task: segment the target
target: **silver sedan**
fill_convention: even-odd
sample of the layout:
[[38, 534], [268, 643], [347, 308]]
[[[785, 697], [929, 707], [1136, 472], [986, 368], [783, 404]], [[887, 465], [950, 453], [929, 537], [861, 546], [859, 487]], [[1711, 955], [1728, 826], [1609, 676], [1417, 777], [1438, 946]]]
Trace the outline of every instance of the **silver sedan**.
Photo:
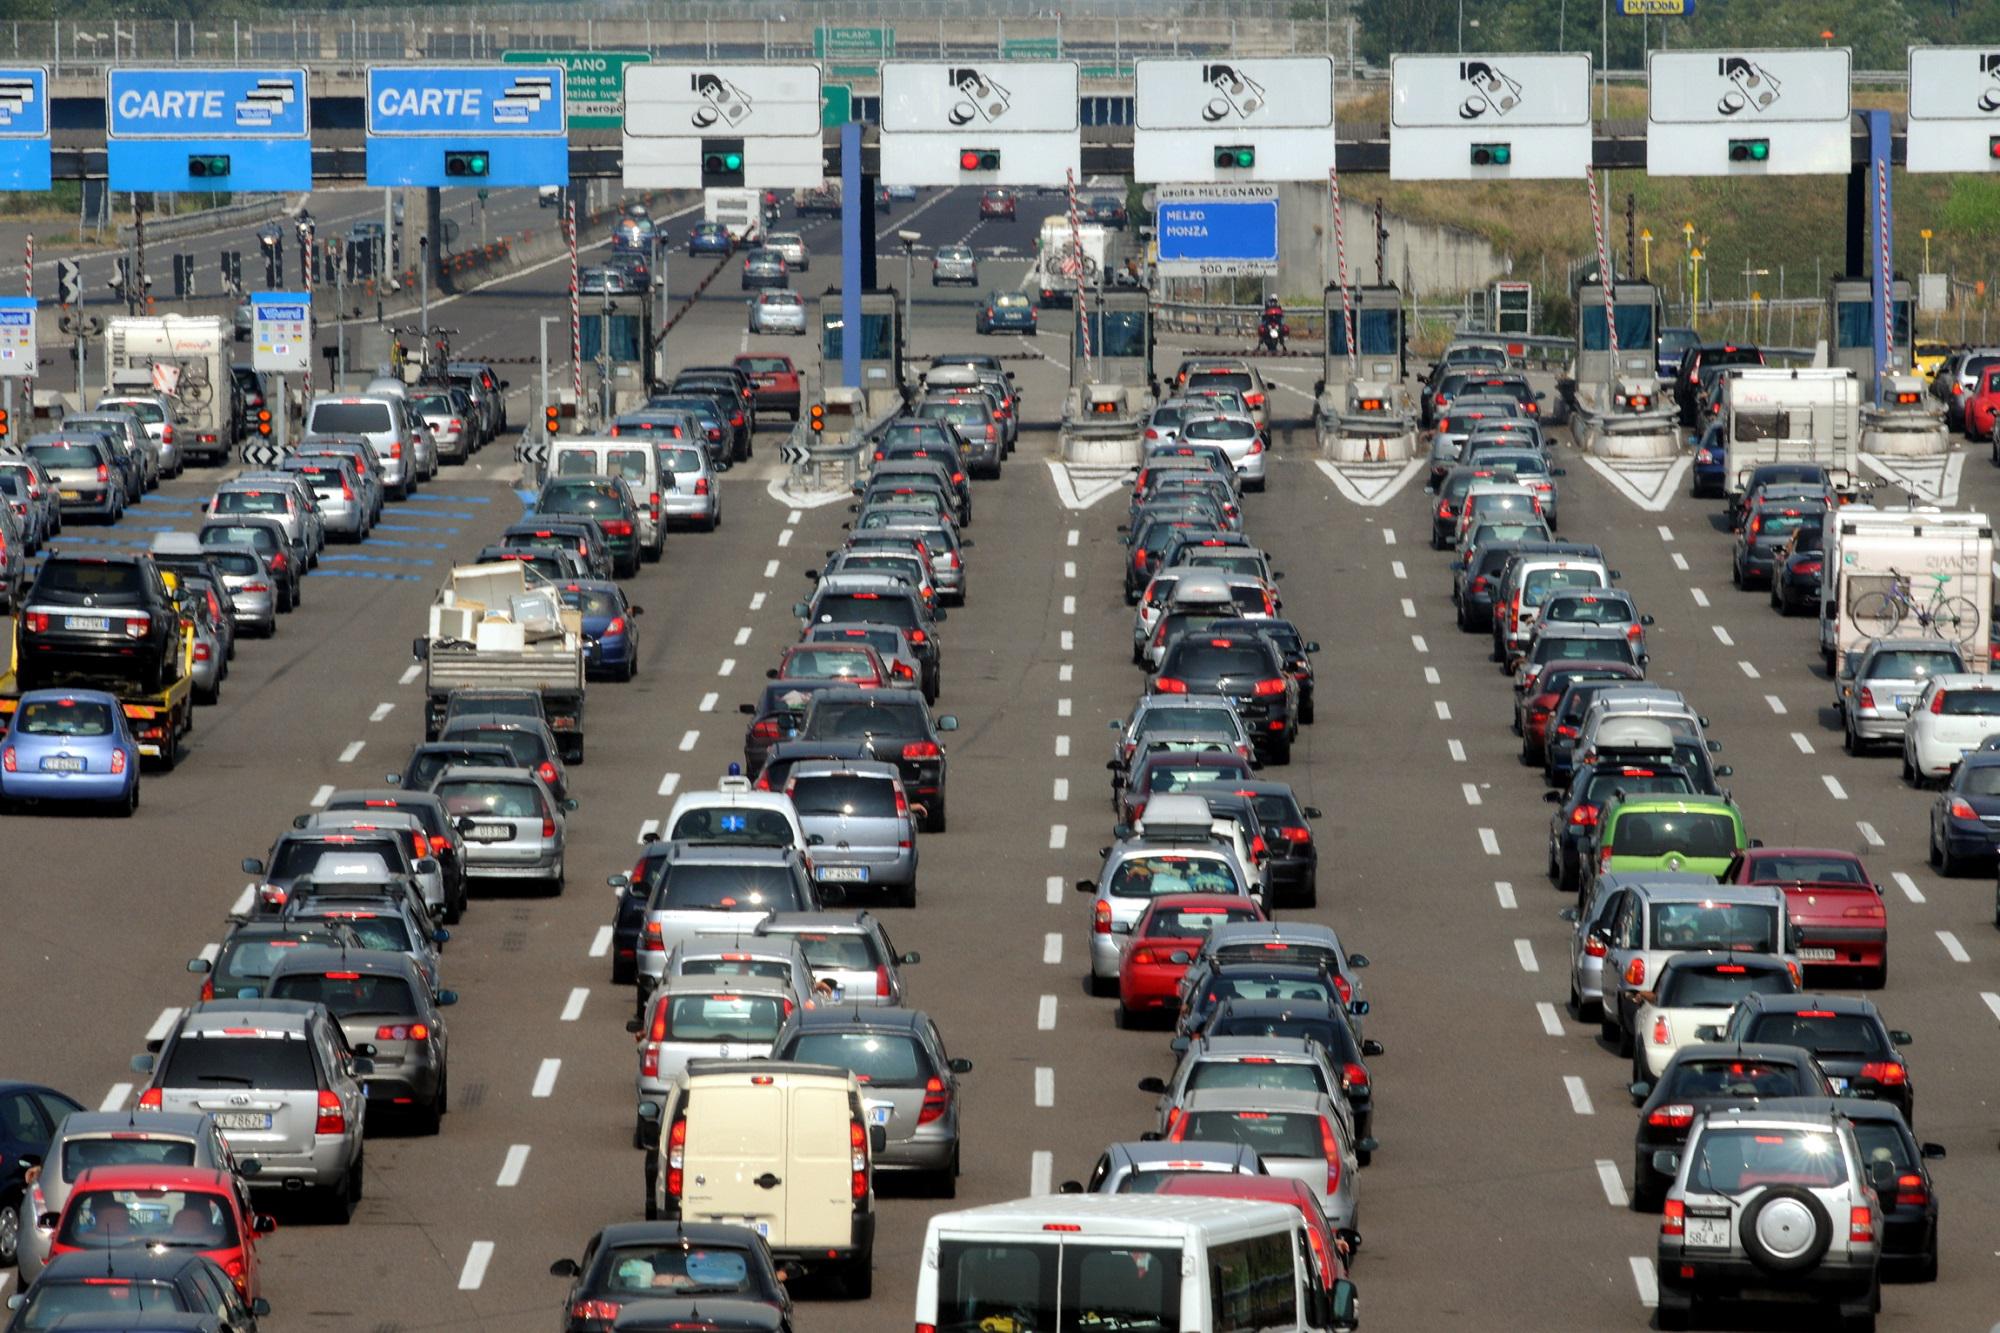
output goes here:
[[433, 788], [464, 835], [466, 873], [473, 878], [523, 879], [545, 883], [551, 893], [561, 894], [565, 880], [565, 815], [577, 807], [575, 799], [557, 800], [536, 773], [527, 769], [453, 767], [440, 774]]

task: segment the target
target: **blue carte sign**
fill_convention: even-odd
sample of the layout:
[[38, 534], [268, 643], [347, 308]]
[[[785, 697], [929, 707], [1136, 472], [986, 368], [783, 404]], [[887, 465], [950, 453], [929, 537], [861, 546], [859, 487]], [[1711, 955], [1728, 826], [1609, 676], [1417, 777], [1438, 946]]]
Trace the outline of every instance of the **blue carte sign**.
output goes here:
[[304, 69], [111, 69], [106, 108], [107, 170], [110, 189], [133, 191], [300, 191], [312, 188], [308, 79]]
[[49, 102], [47, 92], [47, 70], [41, 67], [0, 67], [0, 189], [45, 191], [51, 188], [52, 174]]
[[565, 72], [559, 65], [510, 64], [487, 66], [393, 66], [370, 68], [367, 105], [367, 180], [372, 187], [524, 187], [567, 184], [569, 173]]

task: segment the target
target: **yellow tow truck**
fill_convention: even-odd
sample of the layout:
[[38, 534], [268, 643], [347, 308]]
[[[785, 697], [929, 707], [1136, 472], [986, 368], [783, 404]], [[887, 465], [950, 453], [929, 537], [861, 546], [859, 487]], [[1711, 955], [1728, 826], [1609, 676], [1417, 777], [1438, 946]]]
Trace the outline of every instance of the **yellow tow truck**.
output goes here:
[[[149, 691], [131, 681], [109, 673], [67, 672], [45, 688], [100, 689], [118, 698], [143, 758], [153, 761], [160, 771], [171, 771], [179, 761], [182, 741], [192, 728], [194, 716], [193, 687], [194, 621], [183, 609], [176, 658], [179, 668], [176, 678], [160, 691]], [[8, 642], [9, 658], [7, 671], [0, 675], [0, 723], [12, 718], [22, 692], [17, 675], [19, 626]], [[181, 585], [172, 571], [162, 570], [162, 577], [179, 607]]]

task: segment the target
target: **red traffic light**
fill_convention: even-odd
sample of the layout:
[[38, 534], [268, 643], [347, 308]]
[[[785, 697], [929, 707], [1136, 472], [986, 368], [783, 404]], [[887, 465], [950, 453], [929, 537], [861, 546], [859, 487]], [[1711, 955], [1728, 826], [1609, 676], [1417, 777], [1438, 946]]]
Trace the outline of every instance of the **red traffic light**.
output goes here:
[[1989, 139], [1989, 156], [2000, 161], [2000, 136], [1996, 136]]
[[973, 171], [979, 168], [980, 156], [976, 151], [968, 150], [961, 153], [960, 162], [962, 170]]

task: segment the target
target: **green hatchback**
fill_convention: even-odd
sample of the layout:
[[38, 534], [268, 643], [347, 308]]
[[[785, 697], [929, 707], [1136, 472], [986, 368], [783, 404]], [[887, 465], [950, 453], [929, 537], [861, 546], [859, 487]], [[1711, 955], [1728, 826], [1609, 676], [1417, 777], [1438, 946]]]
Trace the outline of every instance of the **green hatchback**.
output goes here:
[[637, 503], [623, 476], [590, 475], [547, 479], [529, 513], [533, 517], [566, 518], [582, 517], [597, 521], [613, 558], [614, 577], [630, 578], [637, 572], [641, 559]]
[[1603, 810], [1588, 863], [1597, 875], [1612, 872], [1679, 871], [1722, 876], [1734, 856], [1747, 846], [1741, 813], [1732, 801], [1718, 797], [1659, 797], [1648, 795], [1609, 802]]

